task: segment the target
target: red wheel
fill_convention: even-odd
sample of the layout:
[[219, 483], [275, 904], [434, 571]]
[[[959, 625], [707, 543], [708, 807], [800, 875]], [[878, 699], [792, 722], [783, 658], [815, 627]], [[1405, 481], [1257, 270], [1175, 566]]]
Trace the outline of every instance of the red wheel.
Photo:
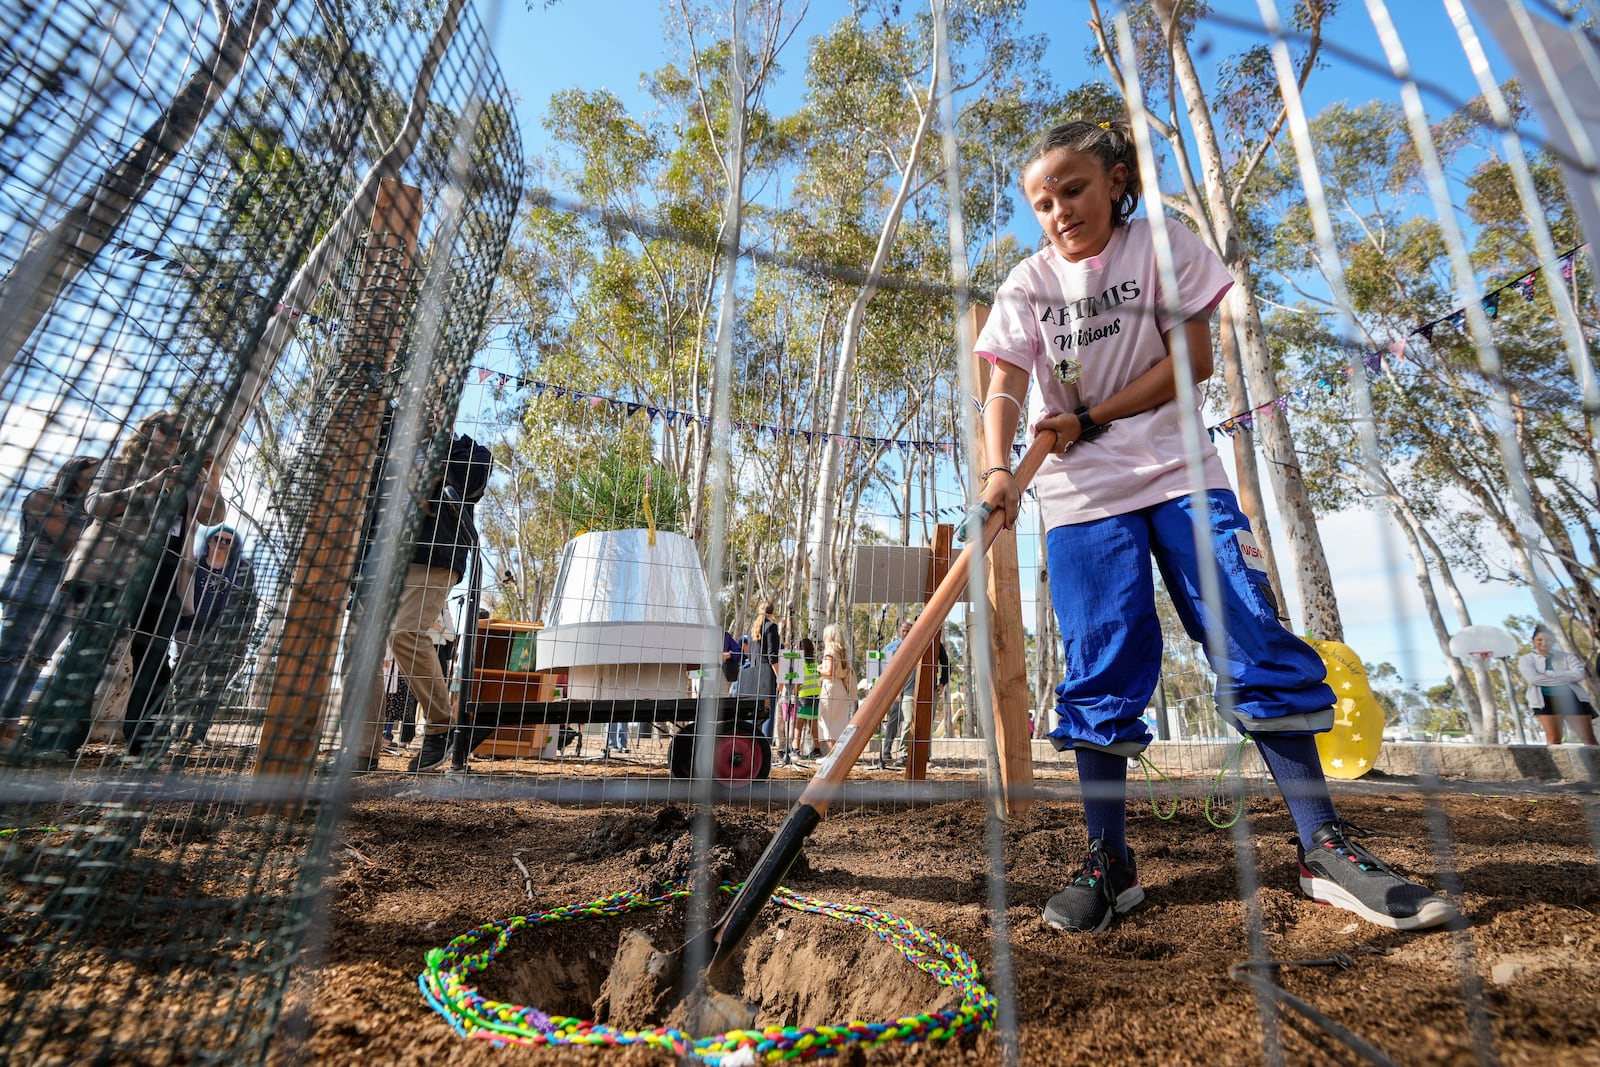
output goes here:
[[767, 777], [771, 764], [770, 747], [765, 738], [742, 734], [718, 736], [713, 749], [713, 775], [720, 784], [727, 786], [742, 786]]

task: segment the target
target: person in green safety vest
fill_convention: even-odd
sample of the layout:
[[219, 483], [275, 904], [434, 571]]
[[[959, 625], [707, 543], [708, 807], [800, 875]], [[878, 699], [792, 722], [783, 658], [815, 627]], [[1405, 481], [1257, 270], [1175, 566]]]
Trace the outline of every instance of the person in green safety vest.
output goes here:
[[[791, 751], [785, 756], [784, 763], [804, 758], [809, 759], [819, 758], [822, 754], [817, 731], [818, 707], [821, 690], [821, 679], [819, 666], [816, 660], [814, 642], [807, 636], [800, 641], [800, 650], [802, 654], [803, 674], [796, 689], [798, 708], [791, 738]], [[808, 731], [810, 735], [810, 748], [806, 747], [805, 740]]]

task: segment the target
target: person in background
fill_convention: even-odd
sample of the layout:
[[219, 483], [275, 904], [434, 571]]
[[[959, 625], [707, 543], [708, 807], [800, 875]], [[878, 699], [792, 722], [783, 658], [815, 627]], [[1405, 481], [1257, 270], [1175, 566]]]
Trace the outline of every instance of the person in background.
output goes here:
[[1526, 695], [1530, 706], [1543, 727], [1548, 745], [1557, 745], [1563, 742], [1563, 718], [1570, 724], [1585, 746], [1597, 745], [1594, 727], [1595, 708], [1583, 686], [1586, 681], [1583, 666], [1576, 658], [1553, 646], [1549, 630], [1541, 625], [1535, 628], [1532, 637], [1533, 650], [1519, 658], [1518, 669], [1529, 683]]
[[[822, 754], [819, 726], [819, 710], [822, 682], [814, 642], [808, 637], [801, 639], [802, 673], [796, 689], [797, 709], [791, 740], [791, 760], [819, 758]], [[804, 741], [808, 733], [811, 739], [809, 747]]]
[[[451, 589], [464, 577], [480, 539], [475, 524], [475, 506], [487, 487], [493, 460], [488, 449], [466, 435], [453, 436], [441, 470], [421, 502], [422, 519], [386, 639], [394, 661], [416, 697], [425, 723], [420, 750], [406, 763], [408, 772], [444, 771], [450, 757], [449, 740], [455, 717], [450, 685], [428, 633], [446, 607]], [[373, 678], [372, 712], [363, 724], [355, 746], [355, 774], [376, 771], [382, 747], [382, 710], [386, 703], [384, 678], [379, 674]], [[370, 538], [382, 493], [390, 491], [386, 473], [381, 469], [375, 473], [374, 506], [364, 539]]]
[[820, 755], [825, 756], [830, 753], [854, 714], [856, 702], [856, 675], [852, 668], [842, 629], [835, 623], [824, 628], [822, 657], [818, 669], [821, 682], [819, 699]]
[[84, 504], [92, 520], [74, 549], [62, 590], [73, 615], [71, 639], [41, 700], [28, 745], [36, 761], [48, 763], [74, 759], [93, 725], [93, 695], [107, 668], [115, 663], [114, 649], [126, 638], [132, 662], [132, 682], [123, 728], [129, 758], [138, 758], [163, 732], [159, 717], [171, 684], [170, 642], [189, 600], [194, 559], [189, 547], [193, 529], [222, 522], [226, 517], [214, 455], [195, 456], [185, 441], [186, 420], [178, 411], [162, 410], [143, 418], [118, 454], [103, 466]]
[[775, 727], [776, 698], [778, 690], [776, 669], [781, 645], [779, 629], [774, 617], [774, 603], [768, 599], [759, 604], [748, 635], [749, 639], [740, 669], [737, 696], [746, 699], [754, 698], [753, 715], [756, 726], [765, 737], [776, 740]]
[[[394, 660], [392, 650], [386, 646], [383, 668], [385, 698], [382, 734], [384, 755], [403, 755], [405, 748], [415, 736], [417, 702], [409, 686]], [[395, 727], [398, 723], [400, 727], [400, 740], [396, 741]]]
[[[899, 695], [890, 705], [883, 721], [878, 764], [879, 769], [891, 767], [896, 758], [895, 751], [896, 741], [901, 735], [903, 722], [908, 722], [914, 714], [916, 672], [913, 672]], [[883, 647], [883, 665], [886, 669], [912, 629], [912, 620], [908, 618], [900, 622], [896, 636]]]
[[254, 568], [234, 528], [221, 524], [210, 530], [196, 556], [189, 611], [181, 615], [174, 635], [178, 643], [178, 657], [174, 672], [176, 739], [204, 746], [227, 685], [241, 666], [255, 620], [256, 600]]
[[71, 553], [89, 518], [83, 504], [101, 461], [95, 456], [77, 456], [62, 466], [50, 487], [31, 491], [22, 500], [18, 543], [0, 591], [0, 608], [5, 616], [0, 628], [0, 748], [9, 748], [17, 735], [21, 714], [39, 676], [65, 635], [70, 617], [56, 601]]

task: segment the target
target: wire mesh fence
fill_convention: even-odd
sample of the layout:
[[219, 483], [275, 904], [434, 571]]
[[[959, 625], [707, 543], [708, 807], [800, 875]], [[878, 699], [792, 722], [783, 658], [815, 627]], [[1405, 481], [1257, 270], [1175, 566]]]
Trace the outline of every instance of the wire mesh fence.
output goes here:
[[[1085, 800], [1062, 680], [1077, 636], [1057, 621], [1046, 504], [1025, 493], [1016, 531], [934, 617], [919, 665], [874, 694], [898, 647], [979, 528], [977, 473], [1021, 457], [983, 455], [985, 375], [970, 307], [994, 303], [1016, 242], [888, 270], [733, 194], [731, 210], [675, 193], [641, 206], [599, 186], [594, 158], [569, 170], [575, 187], [527, 196], [513, 106], [474, 10], [456, 0], [424, 13], [260, 0], [216, 25], [217, 6], [129, 2], [110, 12], [66, 2], [0, 13], [10, 63], [0, 74], [0, 397], [7, 542], [0, 825], [0, 885], [5, 893], [2, 1045], [21, 1061], [265, 1059], [292, 980], [310, 967], [339, 822], [356, 802], [736, 807], [776, 817], [858, 750], [827, 796], [856, 817], [980, 798], [990, 816], [980, 841], [1002, 1062], [1028, 1061], [1007, 943], [1011, 885], [1000, 813]], [[1386, 502], [1366, 537], [1388, 554], [1395, 527], [1444, 582], [1445, 556], [1426, 539], [1480, 537], [1425, 506], [1450, 481], [1426, 412], [1463, 398], [1494, 458], [1457, 479], [1494, 485], [1494, 526], [1529, 573], [1553, 574], [1538, 606], [1548, 625], [1588, 615], [1584, 509], [1593, 512], [1593, 278], [1575, 202], [1597, 171], [1580, 123], [1527, 110], [1506, 69], [1489, 71], [1463, 8], [1446, 2], [1483, 95], [1471, 102], [1435, 92], [1429, 113], [1383, 4], [1368, 5], [1385, 64], [1260, 12], [1199, 11], [1186, 32], [1242, 34], [1288, 144], [1274, 150], [1273, 207], [1302, 222], [1275, 266], [1318, 290], [1314, 329], [1241, 300], [1224, 305], [1217, 357], [1253, 335], [1280, 372], [1193, 398], [1204, 430], [1167, 461], [1180, 478], [1229, 445]], [[1260, 885], [1247, 814], [1279, 793], [1258, 747], [1239, 740], [1229, 643], [1212, 590], [1183, 589], [1178, 608], [1158, 584], [1152, 611], [1162, 651], [1132, 781], [1164, 820], [1179, 806], [1233, 833], [1241, 896]], [[1171, 136], [1142, 62], [1169, 4], [1096, 18], [1138, 158], [1174, 177]], [[1380, 223], [1428, 226], [1417, 301], [1391, 312], [1375, 294], [1357, 170], [1382, 166], [1402, 212]], [[980, 189], [970, 142], [950, 133], [937, 152], [956, 185], [907, 228], [923, 248], [1018, 177], [1003, 167]], [[1295, 82], [1308, 53], [1336, 71], [1379, 68], [1395, 103], [1307, 116]], [[1449, 788], [1450, 751], [1420, 749], [1380, 765], [1421, 783], [1427, 844], [1447, 895], [1461, 900], [1450, 829], [1429, 805]], [[1463, 662], [1450, 715], [1494, 742], [1512, 731], [1517, 698]], [[618, 132], [617, 157], [638, 163], [648, 139], [595, 102], [566, 101], [559, 122]], [[1452, 201], [1488, 190], [1511, 237], [1468, 249]], [[1479, 979], [1462, 963], [1455, 984], [1481, 1058], [1493, 1059]], [[1541, 753], [1551, 773], [1594, 773], [1569, 747]], [[885, 713], [863, 743], [850, 717], [869, 698]], [[1224, 251], [1253, 221], [1198, 225]], [[1265, 957], [1262, 915], [1245, 908], [1251, 957]], [[1563, 640], [1592, 657], [1592, 635], [1568, 621]], [[1304, 417], [1320, 444], [1275, 436]], [[1256, 158], [1252, 131], [1236, 135], [1234, 164]], [[1175, 253], [1157, 242], [1152, 270], [1172, 273]]]
[[[370, 686], [340, 686], [342, 675], [379, 669], [344, 621], [353, 592], [372, 621], [394, 612], [397, 556], [435, 479], [521, 190], [521, 148], [506, 92], [475, 13], [455, 2], [418, 25], [391, 17], [350, 21], [338, 6], [263, 2], [237, 8], [208, 4], [32, 5], [7, 9], [3, 212], [7, 508], [24, 520], [6, 531], [13, 562], [6, 589], [7, 826], [51, 826], [48, 838], [7, 837], [5, 1047], [15, 1059], [259, 1060], [266, 1054], [291, 964], [305, 948], [338, 796], [337, 742]], [[206, 784], [255, 780], [257, 800], [206, 793]], [[369, 509], [389, 540], [360, 537]], [[191, 1005], [166, 1018], [160, 1004]]]

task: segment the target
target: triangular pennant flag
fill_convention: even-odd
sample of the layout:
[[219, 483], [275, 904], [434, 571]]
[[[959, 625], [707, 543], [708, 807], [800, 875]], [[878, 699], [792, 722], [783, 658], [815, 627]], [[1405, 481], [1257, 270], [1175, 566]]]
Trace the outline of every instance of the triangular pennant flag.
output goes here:
[[1574, 271], [1574, 252], [1570, 252], [1558, 258], [1561, 276], [1566, 282], [1572, 279]]
[[1531, 273], [1514, 283], [1520, 291], [1524, 299], [1529, 302], [1535, 299], [1537, 288], [1537, 273]]
[[1432, 343], [1434, 330], [1436, 323], [1429, 323], [1418, 328], [1415, 332], [1423, 336], [1425, 340]]
[[482, 384], [488, 380], [494, 373], [490, 368], [478, 368], [478, 383]]
[[1492, 320], [1496, 318], [1499, 310], [1499, 291], [1489, 294], [1484, 297], [1482, 301], [1482, 307], [1487, 317]]
[[1391, 356], [1404, 361], [1406, 350], [1406, 342], [1403, 338], [1398, 340], [1391, 342], [1387, 349]]

